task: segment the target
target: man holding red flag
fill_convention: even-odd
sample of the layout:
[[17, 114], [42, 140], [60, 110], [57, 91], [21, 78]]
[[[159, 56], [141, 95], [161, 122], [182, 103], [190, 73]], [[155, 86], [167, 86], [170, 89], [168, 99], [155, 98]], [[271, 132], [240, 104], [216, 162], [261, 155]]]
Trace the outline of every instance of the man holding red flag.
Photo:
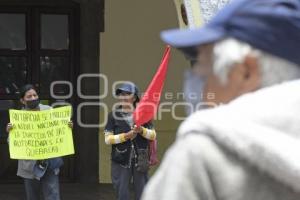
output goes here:
[[143, 191], [145, 185], [148, 179], [149, 161], [149, 141], [155, 140], [156, 134], [151, 121], [143, 123], [138, 126], [134, 126], [133, 113], [139, 100], [139, 96], [137, 87], [133, 83], [129, 82], [120, 86], [116, 91], [116, 96], [118, 97], [119, 101], [117, 109], [113, 110], [108, 116], [108, 120], [105, 129], [105, 144], [112, 145], [111, 158], [111, 174], [112, 182], [117, 193], [117, 200], [129, 200], [130, 199], [129, 185], [132, 178], [134, 186], [135, 199], [139, 200]]
[[105, 130], [105, 143], [112, 145], [112, 152], [111, 156], [112, 162], [112, 181], [118, 195], [118, 200], [126, 200], [130, 198], [129, 189], [129, 184], [132, 177], [133, 179], [135, 194], [135, 199], [140, 199], [142, 193], [145, 185], [148, 179], [147, 173], [150, 165], [155, 165], [158, 161], [156, 153], [156, 133], [151, 122], [155, 115], [159, 104], [161, 94], [166, 76], [169, 58], [170, 56], [170, 47], [167, 46], [160, 66], [141, 100], [139, 98], [138, 90], [134, 83], [129, 82], [124, 84], [116, 90], [116, 96], [118, 96], [120, 100], [120, 104], [117, 109], [111, 112], [108, 117], [108, 121]]

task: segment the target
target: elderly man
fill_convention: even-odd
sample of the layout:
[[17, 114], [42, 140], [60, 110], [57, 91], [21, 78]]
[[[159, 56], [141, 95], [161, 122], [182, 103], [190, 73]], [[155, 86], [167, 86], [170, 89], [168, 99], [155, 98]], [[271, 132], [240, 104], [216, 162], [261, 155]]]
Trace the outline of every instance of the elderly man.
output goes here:
[[198, 111], [188, 118], [179, 128], [176, 141], [168, 151], [160, 167], [149, 183], [143, 195], [143, 200], [274, 200], [300, 200], [300, 81], [295, 79], [300, 79], [300, 0], [235, 0], [221, 11], [213, 20], [201, 29], [178, 31], [172, 30], [161, 33], [164, 41], [182, 50], [193, 57], [197, 57], [199, 70], [194, 70], [206, 76], [204, 92], [215, 92], [214, 103], [221, 105], [214, 108]]

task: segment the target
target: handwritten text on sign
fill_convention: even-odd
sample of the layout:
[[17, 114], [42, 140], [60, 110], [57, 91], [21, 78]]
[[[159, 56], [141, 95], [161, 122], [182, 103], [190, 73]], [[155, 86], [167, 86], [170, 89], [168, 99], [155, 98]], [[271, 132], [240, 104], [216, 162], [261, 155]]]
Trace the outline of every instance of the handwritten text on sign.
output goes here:
[[58, 157], [66, 155], [74, 154], [74, 149], [72, 131], [68, 125], [71, 115], [71, 106], [67, 106], [48, 110], [38, 111], [9, 110], [10, 122], [13, 124], [13, 128], [10, 132], [10, 138], [9, 142], [10, 152], [10, 157], [13, 159], [24, 159], [37, 160]]

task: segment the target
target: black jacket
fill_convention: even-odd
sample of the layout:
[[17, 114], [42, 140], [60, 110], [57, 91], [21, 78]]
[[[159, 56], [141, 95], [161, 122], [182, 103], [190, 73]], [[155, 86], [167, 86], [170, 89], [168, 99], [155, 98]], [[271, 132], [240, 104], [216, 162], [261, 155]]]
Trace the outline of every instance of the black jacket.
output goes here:
[[[111, 155], [111, 159], [116, 162], [123, 165], [128, 165], [129, 163], [131, 150], [133, 146], [135, 148], [136, 156], [138, 156], [137, 149], [148, 149], [149, 144], [149, 140], [148, 140], [139, 134], [137, 134], [137, 136], [132, 140], [128, 140], [125, 142], [117, 144], [113, 144], [112, 147]], [[126, 133], [131, 130], [131, 128], [127, 121], [123, 118], [122, 112], [118, 111], [112, 111], [108, 116], [108, 120], [105, 129], [105, 131], [111, 132], [115, 135], [117, 135], [121, 133]], [[154, 128], [151, 122], [148, 122], [148, 123], [141, 125], [146, 128], [150, 129]]]

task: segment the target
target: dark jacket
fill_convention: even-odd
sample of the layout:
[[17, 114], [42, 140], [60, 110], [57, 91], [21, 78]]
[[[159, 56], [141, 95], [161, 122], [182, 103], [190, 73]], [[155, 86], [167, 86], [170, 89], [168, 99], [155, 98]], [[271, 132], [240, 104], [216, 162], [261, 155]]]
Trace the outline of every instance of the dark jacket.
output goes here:
[[[128, 140], [125, 142], [117, 144], [112, 144], [111, 159], [114, 161], [125, 166], [128, 166], [130, 162], [129, 163], [130, 159], [137, 159], [138, 153], [138, 149], [148, 149], [149, 144], [149, 140], [148, 140], [139, 134], [137, 134], [137, 136], [132, 140]], [[115, 135], [121, 134], [122, 133], [126, 133], [131, 130], [131, 128], [128, 122], [124, 119], [123, 114], [122, 112], [118, 111], [114, 111], [110, 113], [109, 112], [108, 119], [105, 129], [106, 131], [111, 132]], [[151, 122], [141, 125], [144, 127], [150, 129], [152, 129], [153, 126]], [[131, 155], [132, 148], [134, 148], [136, 155], [136, 157], [131, 158], [130, 153]]]

